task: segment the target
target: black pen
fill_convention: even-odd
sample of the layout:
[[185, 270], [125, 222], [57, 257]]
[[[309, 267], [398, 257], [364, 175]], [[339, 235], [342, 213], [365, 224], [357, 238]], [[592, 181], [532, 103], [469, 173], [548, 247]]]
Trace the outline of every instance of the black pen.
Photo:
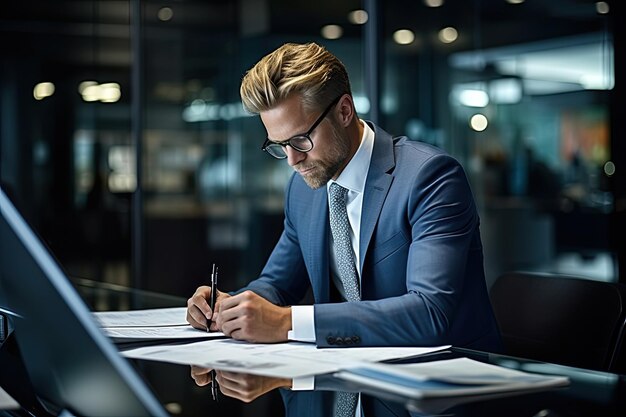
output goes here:
[[211, 291], [209, 305], [212, 311], [211, 319], [207, 319], [207, 332], [211, 331], [210, 330], [210, 326], [214, 312], [215, 305], [216, 299], [217, 273], [218, 271], [214, 263], [212, 267], [211, 280]]

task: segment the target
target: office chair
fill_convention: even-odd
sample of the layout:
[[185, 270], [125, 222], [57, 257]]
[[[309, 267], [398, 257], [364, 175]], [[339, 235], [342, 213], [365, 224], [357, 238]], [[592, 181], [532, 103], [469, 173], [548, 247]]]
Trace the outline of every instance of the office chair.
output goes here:
[[622, 284], [594, 281], [568, 276], [522, 272], [509, 272], [499, 277], [491, 288], [490, 297], [500, 329], [505, 349], [508, 355], [585, 368], [608, 371], [614, 366], [616, 345], [619, 341], [619, 337], [626, 313], [626, 293]]

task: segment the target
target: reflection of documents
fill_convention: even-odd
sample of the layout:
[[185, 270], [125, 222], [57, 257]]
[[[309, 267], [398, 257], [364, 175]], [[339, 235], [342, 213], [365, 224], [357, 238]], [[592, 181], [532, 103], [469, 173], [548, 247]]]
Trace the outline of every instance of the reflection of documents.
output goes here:
[[131, 358], [154, 360], [226, 370], [273, 377], [294, 378], [334, 372], [352, 363], [370, 362], [404, 358], [417, 356], [442, 349], [442, 347], [430, 348], [361, 348], [319, 349], [313, 344], [292, 342], [279, 344], [255, 344], [227, 339], [198, 342], [182, 345], [172, 345], [144, 347], [123, 352], [124, 356]]
[[0, 410], [18, 409], [19, 408], [19, 404], [7, 393], [0, 386]]
[[[407, 402], [405, 396], [395, 401], [404, 401], [407, 409], [421, 416], [433, 416], [445, 414], [448, 415], [455, 415], [452, 413], [445, 413], [450, 408], [474, 402], [492, 400], [511, 397], [513, 396], [527, 394], [535, 390], [518, 390], [488, 394], [466, 395], [459, 395], [443, 397], [431, 397], [419, 399], [410, 399]], [[378, 389], [373, 389], [369, 392], [373, 395], [381, 396], [382, 391]], [[545, 388], [538, 387], [537, 390], [541, 390]]]
[[348, 368], [339, 372], [334, 376], [371, 387], [416, 399], [498, 393], [505, 392], [535, 390], [566, 385], [570, 382], [567, 377], [537, 375], [484, 363], [464, 358], [423, 363], [395, 365], [389, 364], [364, 364]]
[[177, 308], [165, 308], [127, 311], [117, 311], [97, 312], [93, 314], [107, 336], [118, 342], [130, 342], [156, 340], [187, 339], [210, 339], [226, 337], [220, 332], [214, 332], [208, 333], [202, 330], [195, 329], [186, 322], [186, 307]]

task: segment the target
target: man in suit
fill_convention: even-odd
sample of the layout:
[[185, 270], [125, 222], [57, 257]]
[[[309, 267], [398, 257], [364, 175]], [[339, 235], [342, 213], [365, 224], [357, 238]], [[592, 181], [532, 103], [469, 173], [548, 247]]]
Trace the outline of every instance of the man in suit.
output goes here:
[[[188, 301], [187, 319], [193, 327], [220, 330], [233, 338], [255, 342], [310, 341], [321, 347], [366, 346], [428, 346], [448, 344], [491, 351], [500, 349], [500, 339], [486, 289], [478, 217], [472, 194], [463, 169], [456, 160], [437, 148], [403, 137], [393, 137], [371, 122], [360, 120], [356, 114], [348, 76], [344, 65], [323, 47], [311, 44], [285, 44], [263, 58], [244, 77], [240, 91], [245, 109], [259, 115], [268, 133], [262, 149], [275, 158], [284, 159], [295, 170], [286, 189], [284, 230], [259, 278], [234, 294], [219, 292], [214, 313], [209, 306], [210, 287], [201, 286]], [[311, 286], [315, 301], [313, 306], [296, 306]]]

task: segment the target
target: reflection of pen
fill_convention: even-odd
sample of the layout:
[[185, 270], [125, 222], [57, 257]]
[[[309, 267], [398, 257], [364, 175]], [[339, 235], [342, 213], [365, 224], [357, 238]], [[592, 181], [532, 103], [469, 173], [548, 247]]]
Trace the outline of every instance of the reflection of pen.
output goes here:
[[211, 286], [210, 303], [209, 305], [212, 311], [212, 315], [210, 320], [209, 318], [207, 321], [207, 332], [211, 331], [210, 330], [210, 326], [214, 312], [215, 305], [216, 299], [217, 274], [217, 269], [214, 263], [212, 267], [211, 280]]
[[211, 389], [212, 397], [214, 401], [217, 401], [218, 397], [218, 390], [216, 376], [216, 372], [215, 370], [211, 370]]

